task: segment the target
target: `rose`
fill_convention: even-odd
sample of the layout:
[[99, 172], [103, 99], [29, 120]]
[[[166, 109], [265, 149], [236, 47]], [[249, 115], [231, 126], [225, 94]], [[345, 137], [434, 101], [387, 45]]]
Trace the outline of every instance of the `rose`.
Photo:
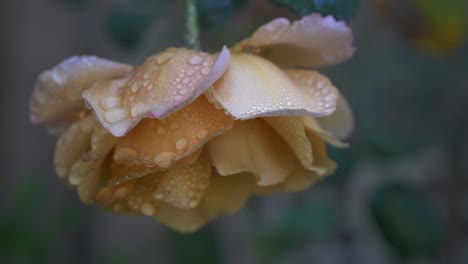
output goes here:
[[134, 67], [94, 57], [72, 57], [40, 75], [33, 92], [31, 104], [31, 121], [47, 125], [51, 131], [60, 134], [55, 153], [55, 165], [58, 176], [77, 188], [82, 202], [95, 204], [120, 213], [140, 213], [153, 216], [160, 221], [180, 231], [194, 231], [215, 217], [237, 211], [250, 195], [302, 190], [324, 176], [333, 172], [335, 165], [326, 155], [325, 140], [336, 146], [346, 145], [334, 136], [342, 138], [349, 134], [353, 125], [352, 114], [345, 100], [327, 78], [319, 73], [305, 68], [326, 66], [339, 63], [351, 57], [354, 51], [351, 30], [342, 22], [337, 22], [333, 18], [313, 14], [291, 24], [284, 18], [276, 19], [259, 28], [251, 37], [235, 45], [230, 51], [226, 48], [214, 55], [198, 51], [179, 48], [170, 48], [147, 59], [143, 65]]

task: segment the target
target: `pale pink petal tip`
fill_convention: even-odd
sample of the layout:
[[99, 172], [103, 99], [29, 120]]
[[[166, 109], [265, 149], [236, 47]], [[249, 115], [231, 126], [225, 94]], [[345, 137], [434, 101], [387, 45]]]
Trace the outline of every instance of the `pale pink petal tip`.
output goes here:
[[240, 49], [247, 47], [258, 47], [262, 50], [269, 51], [262, 54], [268, 59], [280, 66], [285, 67], [319, 67], [328, 66], [340, 63], [350, 58], [353, 54], [355, 50], [353, 46], [353, 35], [351, 29], [342, 21], [337, 21], [331, 16], [324, 17], [319, 14], [313, 14], [303, 17], [300, 21], [295, 21], [291, 24], [286, 18], [277, 18], [262, 26], [248, 39], [244, 41], [235, 48]]

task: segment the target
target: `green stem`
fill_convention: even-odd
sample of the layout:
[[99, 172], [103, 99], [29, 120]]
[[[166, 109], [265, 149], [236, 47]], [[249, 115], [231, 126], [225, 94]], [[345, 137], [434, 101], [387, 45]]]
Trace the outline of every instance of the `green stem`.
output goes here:
[[198, 21], [198, 12], [196, 4], [196, 0], [186, 0], [186, 6], [187, 10], [186, 17], [186, 21], [187, 33], [186, 38], [189, 48], [197, 50], [200, 50], [199, 30]]

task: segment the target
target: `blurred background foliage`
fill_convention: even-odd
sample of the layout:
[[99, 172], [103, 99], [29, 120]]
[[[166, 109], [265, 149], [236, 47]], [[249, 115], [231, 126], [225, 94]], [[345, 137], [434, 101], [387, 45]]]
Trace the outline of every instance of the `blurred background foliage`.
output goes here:
[[[79, 53], [90, 53], [132, 63], [141, 63], [144, 58], [171, 45], [184, 45], [184, 1], [159, 0], [26, 0], [16, 1], [11, 0], [2, 2], [2, 36], [12, 42], [3, 43], [4, 61], [2, 65], [12, 73], [2, 79], [2, 121], [5, 128], [3, 164], [5, 171], [0, 179], [2, 188], [0, 203], [0, 263], [226, 263], [449, 263], [468, 264], [468, 181], [467, 177], [468, 151], [468, 112], [465, 108], [468, 97], [467, 1], [461, 0], [197, 0], [203, 49], [217, 51], [222, 44], [230, 45], [249, 35], [260, 25], [279, 15], [293, 19], [316, 11], [349, 22], [355, 34], [356, 56], [347, 63], [324, 71], [348, 99], [355, 112], [357, 126], [349, 149], [329, 149], [330, 156], [339, 163], [336, 173], [303, 193], [274, 195], [268, 198], [254, 198], [236, 215], [220, 219], [194, 234], [184, 235], [171, 231], [148, 218], [115, 216], [81, 204], [73, 192], [64, 188], [55, 177], [52, 168], [53, 140], [40, 128], [32, 129], [28, 122], [26, 105], [37, 73], [64, 58]], [[14, 113], [17, 125], [4, 113]]]

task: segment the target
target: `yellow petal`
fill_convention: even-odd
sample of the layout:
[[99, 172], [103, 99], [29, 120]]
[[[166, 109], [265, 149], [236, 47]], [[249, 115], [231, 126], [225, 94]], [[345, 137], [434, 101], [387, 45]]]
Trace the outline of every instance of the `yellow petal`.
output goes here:
[[155, 215], [156, 219], [166, 225], [181, 232], [192, 232], [197, 230], [210, 221], [222, 215], [232, 214], [239, 210], [244, 204], [253, 190], [255, 185], [255, 179], [253, 175], [245, 173], [233, 175], [229, 177], [217, 176], [210, 177], [210, 186], [207, 190], [203, 199], [198, 207], [191, 209], [182, 209], [171, 206], [167, 204], [162, 204], [159, 211]]
[[130, 73], [132, 69], [131, 66], [91, 56], [81, 56], [68, 58], [50, 70], [45, 71], [41, 73], [35, 85], [31, 99], [31, 112], [30, 116], [32, 123], [39, 124], [44, 124], [48, 126], [55, 127], [66, 126], [82, 118], [86, 109], [80, 96], [82, 91], [92, 86], [94, 82], [118, 78], [124, 76]]
[[335, 109], [336, 97], [337, 91], [327, 78], [315, 72], [307, 71], [298, 71], [302, 80], [305, 81], [305, 85], [296, 86], [283, 71], [270, 62], [260, 57], [246, 54], [233, 54], [230, 65], [225, 73], [213, 86], [207, 94], [210, 99], [216, 101], [236, 118], [242, 120], [268, 116], [302, 116], [306, 115], [317, 116], [323, 116], [330, 115]]
[[162, 173], [160, 181], [153, 193], [153, 197], [159, 201], [163, 201], [173, 206], [184, 209], [194, 208], [198, 206], [209, 184], [209, 180], [212, 172], [211, 161], [207, 154], [202, 154], [195, 164], [187, 166], [179, 167], [174, 168]]
[[304, 168], [312, 169], [313, 159], [312, 151], [313, 147], [310, 142], [306, 135], [305, 129], [302, 117], [267, 117], [263, 119], [269, 125], [284, 139], [294, 152]]
[[283, 192], [293, 192], [302, 191], [308, 188], [312, 185], [318, 181], [323, 178], [323, 176], [314, 171], [305, 170], [302, 166], [298, 166], [294, 172], [283, 182], [279, 184], [270, 186], [256, 186], [256, 187], [253, 193], [257, 195], [269, 195], [274, 193]]
[[117, 145], [114, 155], [114, 159], [118, 161], [123, 161], [127, 160], [136, 163], [143, 163], [149, 166], [157, 166], [163, 168], [168, 168], [175, 162], [180, 160], [192, 154], [212, 138], [231, 128], [233, 124], [232, 118], [225, 114], [223, 110], [216, 109], [203, 95], [191, 104], [184, 108], [176, 112], [167, 118], [162, 120], [152, 119], [151, 118], [142, 120], [139, 125], [130, 131]]
[[304, 17], [299, 21], [295, 21], [291, 24], [287, 18], [278, 18], [262, 26], [249, 38], [236, 45], [233, 49], [235, 51], [244, 51], [259, 50], [261, 55], [282, 67], [319, 67], [332, 65], [340, 63], [346, 60], [352, 56], [355, 49], [352, 44], [353, 40], [353, 34], [349, 27], [342, 21], [337, 21], [331, 16], [323, 17], [319, 14], [312, 14]]
[[289, 147], [277, 133], [262, 120], [256, 119], [257, 120], [239, 121], [235, 122], [233, 129], [213, 139], [207, 143], [207, 148], [213, 161], [215, 168], [220, 175], [229, 175], [244, 172], [251, 172], [257, 176], [259, 185], [272, 185], [283, 181], [295, 168], [298, 163], [293, 153]]
[[354, 120], [353, 113], [350, 106], [346, 100], [343, 95], [340, 95], [337, 102], [336, 111], [332, 115], [324, 117], [316, 118], [321, 127], [335, 136], [340, 139], [345, 139], [349, 137], [352, 132], [354, 128]]
[[83, 97], [96, 114], [101, 124], [115, 136], [123, 136], [143, 118], [148, 117], [161, 119], [191, 103], [201, 94], [207, 90], [224, 72], [229, 62], [230, 56], [229, 50], [225, 48], [218, 56], [191, 50], [179, 48], [171, 48], [147, 59], [144, 64], [136, 69], [129, 79], [121, 82], [108, 82], [104, 84], [98, 84], [83, 92]]
[[317, 120], [317, 118], [311, 117], [303, 117], [303, 119], [304, 125], [307, 131], [315, 133], [319, 135], [330, 144], [336, 147], [343, 148], [348, 146], [348, 144], [335, 137], [335, 136], [324, 129]]
[[70, 182], [77, 186], [79, 197], [85, 203], [91, 203], [94, 199], [94, 195], [98, 188], [104, 184], [110, 176], [110, 158], [109, 154], [113, 149], [118, 138], [111, 135], [98, 124], [96, 124], [91, 139], [91, 147], [89, 151], [82, 155], [81, 159], [74, 164], [71, 169], [69, 174]]
[[151, 174], [116, 185], [102, 187], [96, 193], [96, 202], [101, 205], [120, 212], [128, 210], [146, 215], [155, 215], [162, 203], [180, 208], [188, 209], [196, 207], [203, 198], [205, 191], [208, 187], [211, 174], [211, 161], [206, 153], [201, 155], [195, 163], [191, 165], [177, 167]]
[[[125, 160], [113, 161], [111, 167], [112, 175], [110, 180], [106, 185], [111, 186], [119, 185], [125, 182], [140, 178], [153, 173], [159, 172], [166, 169], [156, 165], [151, 165], [147, 163], [143, 160], [134, 160], [130, 158]], [[176, 167], [185, 166], [193, 164], [197, 161], [199, 157], [202, 152], [203, 148], [199, 148], [199, 149], [190, 155], [173, 163], [171, 167]], [[115, 152], [114, 154], [114, 160], [115, 158]]]
[[306, 132], [306, 135], [312, 146], [313, 166], [308, 170], [301, 166], [297, 166], [285, 181], [279, 184], [270, 186], [257, 186], [254, 192], [256, 194], [263, 194], [261, 195], [270, 194], [276, 192], [290, 192], [301, 191], [308, 188], [315, 183], [324, 177], [333, 173], [336, 168], [336, 163], [328, 158], [325, 143], [318, 135], [310, 132]]
[[79, 160], [83, 154], [84, 154], [89, 150], [91, 138], [95, 122], [94, 118], [91, 116], [78, 121], [70, 126], [58, 139], [55, 150], [54, 161], [56, 172], [60, 179], [67, 177], [73, 164]]

